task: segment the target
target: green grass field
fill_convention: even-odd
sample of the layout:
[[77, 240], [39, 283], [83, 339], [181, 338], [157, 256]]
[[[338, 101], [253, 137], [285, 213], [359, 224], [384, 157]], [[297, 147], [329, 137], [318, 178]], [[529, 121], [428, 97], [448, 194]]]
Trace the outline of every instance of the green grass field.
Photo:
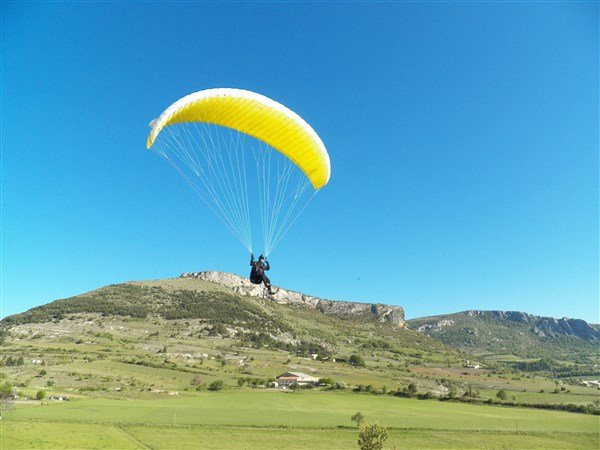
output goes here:
[[38, 405], [18, 405], [2, 421], [2, 448], [203, 448], [356, 448], [357, 433], [349, 417], [360, 410], [368, 421], [376, 421], [390, 429], [388, 447], [441, 448], [599, 448], [599, 417], [595, 416], [551, 411], [474, 405], [336, 392], [305, 392], [289, 393], [273, 391], [232, 390], [214, 393], [205, 392], [180, 397], [142, 400], [88, 399]]
[[[357, 432], [351, 429], [318, 429], [302, 428], [290, 429], [206, 427], [156, 426], [63, 423], [49, 422], [36, 422], [28, 425], [25, 430], [18, 422], [9, 422], [1, 425], [2, 435], [2, 448], [58, 448], [82, 448], [135, 449], [144, 448], [167, 449], [171, 448], [190, 449], [204, 448], [219, 449], [225, 448], [232, 449], [254, 448], [267, 449], [289, 448], [294, 449], [345, 449], [357, 448]], [[434, 430], [391, 430], [385, 448], [489, 448], [548, 449], [587, 448], [592, 449], [597, 448], [597, 436], [585, 433], [518, 433], [483, 431], [468, 431], [454, 432]]]

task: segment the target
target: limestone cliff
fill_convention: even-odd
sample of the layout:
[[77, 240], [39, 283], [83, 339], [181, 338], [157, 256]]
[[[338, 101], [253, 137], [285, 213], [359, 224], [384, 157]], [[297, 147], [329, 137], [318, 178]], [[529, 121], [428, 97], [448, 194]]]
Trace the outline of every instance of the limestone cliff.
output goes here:
[[405, 323], [403, 307], [393, 306], [376, 303], [362, 303], [343, 301], [336, 301], [324, 299], [281, 288], [274, 295], [269, 295], [262, 285], [252, 284], [249, 279], [234, 274], [215, 271], [203, 271], [182, 274], [181, 278], [195, 278], [219, 284], [230, 288], [238, 293], [267, 299], [282, 304], [297, 304], [316, 309], [326, 314], [344, 318], [374, 318], [380, 322], [386, 322], [403, 328]]

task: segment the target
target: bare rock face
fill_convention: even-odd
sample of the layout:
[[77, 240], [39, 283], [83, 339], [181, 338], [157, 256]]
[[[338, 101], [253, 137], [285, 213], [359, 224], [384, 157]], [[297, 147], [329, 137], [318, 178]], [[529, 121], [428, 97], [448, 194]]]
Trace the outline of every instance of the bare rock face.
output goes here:
[[222, 285], [232, 289], [239, 294], [259, 297], [282, 304], [297, 304], [317, 309], [325, 314], [351, 319], [370, 319], [374, 318], [380, 322], [388, 323], [403, 328], [405, 324], [403, 308], [399, 306], [341, 301], [336, 301], [324, 299], [281, 288], [273, 295], [269, 295], [263, 286], [251, 283], [249, 279], [234, 274], [215, 271], [201, 271], [181, 274], [181, 278], [194, 278]]

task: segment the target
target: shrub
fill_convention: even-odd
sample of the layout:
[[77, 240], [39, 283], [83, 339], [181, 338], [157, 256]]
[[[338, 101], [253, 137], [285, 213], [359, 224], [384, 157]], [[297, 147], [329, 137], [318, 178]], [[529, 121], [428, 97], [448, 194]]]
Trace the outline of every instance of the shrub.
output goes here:
[[318, 384], [322, 386], [332, 386], [336, 383], [335, 382], [332, 378], [324, 377], [326, 378], [321, 378], [318, 380]]
[[253, 388], [268, 386], [270, 382], [272, 382], [275, 380], [271, 379], [268, 380], [266, 379], [247, 377], [240, 377], [237, 381], [238, 386], [241, 387], [245, 385], [246, 385]]
[[358, 428], [360, 426], [364, 420], [364, 415], [359, 411], [352, 415], [350, 419], [351, 421], [356, 423]]
[[388, 433], [386, 429], [380, 426], [376, 423], [371, 424], [367, 424], [360, 427], [359, 433], [358, 444], [361, 450], [379, 450], [383, 448], [383, 444], [388, 438]]
[[479, 397], [479, 392], [470, 385], [469, 385], [467, 389], [463, 395], [464, 397], [477, 398]]
[[436, 395], [433, 393], [429, 391], [428, 392], [421, 394], [417, 395], [418, 398], [422, 400], [426, 400], [436, 398]]
[[507, 400], [508, 396], [505, 390], [503, 389], [502, 389], [497, 392], [496, 397], [501, 400]]
[[42, 390], [41, 390], [36, 393], [36, 399], [39, 400], [43, 400], [46, 396], [46, 392]]
[[208, 334], [210, 335], [208, 336], [218, 336], [227, 337], [228, 335], [228, 331], [224, 324], [222, 323], [215, 323], [209, 330]]
[[219, 391], [223, 389], [224, 389], [225, 386], [223, 380], [215, 380], [208, 386], [208, 390], [213, 391]]
[[12, 396], [13, 388], [13, 386], [8, 382], [6, 382], [1, 385], [0, 386], [0, 398], [7, 398]]
[[366, 365], [364, 359], [359, 355], [354, 354], [350, 356], [349, 360], [349, 364], [355, 366], [363, 367]]

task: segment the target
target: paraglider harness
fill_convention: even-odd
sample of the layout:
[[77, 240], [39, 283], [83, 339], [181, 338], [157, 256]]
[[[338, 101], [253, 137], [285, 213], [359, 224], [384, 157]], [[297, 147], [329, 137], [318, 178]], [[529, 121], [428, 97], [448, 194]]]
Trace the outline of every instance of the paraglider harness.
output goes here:
[[251, 252], [250, 266], [252, 267], [250, 275], [250, 280], [253, 284], [257, 284], [259, 285], [264, 282], [265, 286], [270, 289], [271, 286], [269, 278], [266, 276], [265, 271], [270, 270], [270, 265], [268, 261], [265, 261], [262, 255], [259, 257], [258, 261], [254, 260], [254, 256]]

